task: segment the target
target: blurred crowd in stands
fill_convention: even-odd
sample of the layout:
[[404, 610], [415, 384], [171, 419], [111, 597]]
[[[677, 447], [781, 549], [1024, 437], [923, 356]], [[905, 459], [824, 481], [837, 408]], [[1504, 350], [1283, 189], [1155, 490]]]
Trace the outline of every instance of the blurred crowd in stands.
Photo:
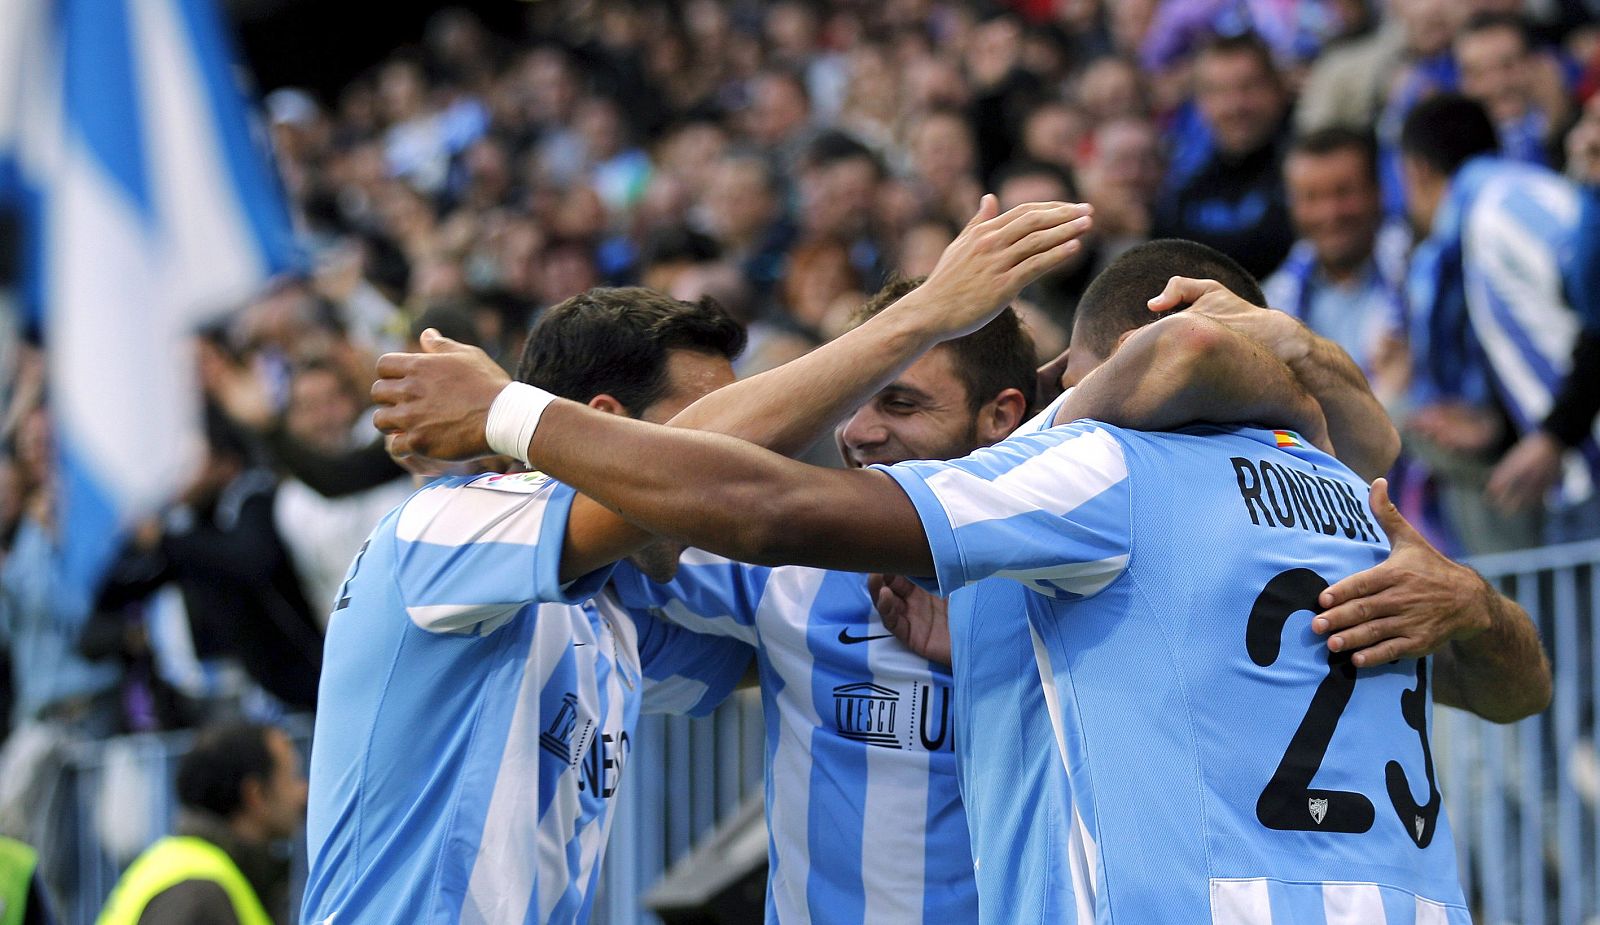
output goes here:
[[[742, 375], [777, 365], [840, 333], [856, 306], [892, 277], [924, 275], [988, 190], [1005, 206], [1063, 198], [1093, 203], [1095, 230], [1080, 259], [1026, 291], [1020, 307], [1046, 362], [1067, 346], [1076, 299], [1097, 270], [1127, 247], [1153, 237], [1189, 237], [1223, 249], [1264, 280], [1271, 302], [1342, 344], [1364, 368], [1407, 439], [1394, 490], [1439, 545], [1462, 555], [1596, 536], [1600, 519], [1580, 454], [1599, 407], [1600, 234], [1571, 231], [1600, 217], [1600, 3], [1575, 0], [1018, 0], [1008, 5], [948, 0], [549, 0], [529, 5], [523, 34], [491, 34], [465, 9], [437, 12], [415, 46], [399, 49], [330, 98], [292, 87], [265, 88], [263, 117], [307, 256], [305, 276], [285, 280], [198, 344], [208, 453], [180, 499], [133, 534], [104, 588], [75, 590], [55, 580], [54, 485], [40, 351], [23, 340], [4, 351], [10, 378], [0, 470], [0, 649], [9, 661], [0, 727], [0, 830], [18, 827], [6, 812], [48, 812], [49, 763], [71, 739], [313, 708], [324, 625], [349, 562], [376, 521], [412, 489], [414, 476], [389, 459], [365, 412], [374, 359], [432, 326], [513, 366], [529, 325], [544, 308], [596, 285], [644, 284], [684, 299], [713, 298], [750, 327]], [[1482, 243], [1462, 215], [1501, 172], [1511, 184], [1504, 241]], [[1488, 116], [1496, 158], [1470, 148], [1477, 112]], [[1545, 293], [1531, 308], [1499, 290], [1509, 278]], [[1534, 385], [1509, 382], [1525, 360]]]

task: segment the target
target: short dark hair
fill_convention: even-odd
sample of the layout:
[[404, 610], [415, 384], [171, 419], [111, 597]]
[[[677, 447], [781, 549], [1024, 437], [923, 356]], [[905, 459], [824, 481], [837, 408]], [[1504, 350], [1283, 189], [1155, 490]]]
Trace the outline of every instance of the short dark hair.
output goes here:
[[1525, 18], [1516, 14], [1487, 11], [1478, 13], [1469, 18], [1457, 35], [1457, 39], [1465, 36], [1498, 29], [1506, 29], [1517, 35], [1521, 41], [1525, 53], [1533, 48], [1535, 41], [1531, 27]]
[[[1013, 309], [1009, 306], [976, 332], [937, 345], [950, 351], [956, 375], [966, 389], [969, 409], [975, 411], [1006, 389], [1014, 388], [1020, 391], [1031, 409], [1036, 400], [1035, 346], [1032, 338]], [[920, 286], [927, 277], [892, 279], [855, 313], [853, 320], [858, 324], [877, 314]]]
[[1065, 195], [1068, 200], [1076, 200], [1079, 194], [1074, 178], [1068, 170], [1055, 164], [1031, 159], [1013, 159], [1001, 165], [991, 177], [989, 187], [997, 191], [1006, 183], [1019, 177], [1038, 176], [1047, 176], [1059, 182], [1066, 191]]
[[1345, 151], [1353, 151], [1361, 156], [1366, 166], [1366, 172], [1374, 183], [1378, 182], [1378, 151], [1376, 139], [1372, 132], [1341, 126], [1328, 126], [1308, 133], [1296, 139], [1289, 150], [1291, 155], [1325, 156]]
[[1147, 301], [1160, 293], [1173, 276], [1215, 280], [1250, 303], [1266, 307], [1266, 298], [1254, 277], [1232, 258], [1210, 246], [1183, 239], [1159, 239], [1135, 246], [1116, 258], [1088, 286], [1078, 304], [1072, 336], [1073, 348], [1084, 347], [1101, 357], [1109, 356], [1122, 334], [1151, 323], [1166, 315], [1150, 312]]
[[1412, 156], [1447, 176], [1453, 176], [1463, 163], [1476, 156], [1497, 151], [1499, 144], [1495, 128], [1483, 106], [1478, 102], [1460, 94], [1448, 93], [1434, 96], [1416, 104], [1405, 119], [1400, 136], [1400, 148], [1403, 154]]
[[871, 149], [853, 136], [843, 131], [831, 129], [819, 134], [806, 149], [803, 159], [804, 166], [813, 169], [826, 168], [845, 161], [860, 159], [870, 163], [878, 176], [882, 177], [885, 172], [883, 163]]
[[230, 722], [209, 726], [198, 733], [190, 749], [179, 762], [175, 784], [179, 803], [184, 807], [205, 811], [228, 820], [243, 807], [242, 786], [246, 780], [269, 781], [273, 774], [274, 760], [266, 738], [275, 727], [253, 722]]
[[1212, 36], [1201, 46], [1196, 57], [1197, 62], [1202, 57], [1239, 54], [1247, 54], [1255, 57], [1263, 69], [1276, 80], [1281, 80], [1281, 76], [1270, 46], [1259, 35], [1251, 30], [1235, 34]]
[[635, 417], [664, 396], [667, 386], [667, 359], [669, 350], [682, 349], [733, 359], [745, 347], [746, 330], [710, 298], [688, 303], [642, 287], [596, 288], [572, 297], [545, 311], [531, 330], [515, 378], [574, 401], [585, 402], [600, 394], [610, 394]]

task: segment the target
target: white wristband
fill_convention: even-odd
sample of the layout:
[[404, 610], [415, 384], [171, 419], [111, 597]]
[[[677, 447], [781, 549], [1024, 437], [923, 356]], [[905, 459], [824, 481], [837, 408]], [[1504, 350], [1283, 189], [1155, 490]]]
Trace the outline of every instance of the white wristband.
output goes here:
[[491, 405], [485, 427], [485, 434], [488, 445], [495, 453], [513, 457], [527, 464], [527, 448], [545, 408], [558, 397], [537, 387], [522, 382], [512, 382], [499, 393]]

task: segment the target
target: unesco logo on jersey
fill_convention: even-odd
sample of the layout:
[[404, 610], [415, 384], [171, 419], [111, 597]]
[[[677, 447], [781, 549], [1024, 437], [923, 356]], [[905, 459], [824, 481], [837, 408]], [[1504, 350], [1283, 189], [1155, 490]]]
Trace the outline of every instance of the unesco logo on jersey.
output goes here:
[[835, 687], [833, 693], [835, 704], [835, 727], [841, 737], [879, 747], [896, 749], [953, 750], [953, 732], [950, 725], [951, 719], [950, 689], [947, 685], [913, 684], [911, 691], [902, 691], [871, 682], [857, 682]]

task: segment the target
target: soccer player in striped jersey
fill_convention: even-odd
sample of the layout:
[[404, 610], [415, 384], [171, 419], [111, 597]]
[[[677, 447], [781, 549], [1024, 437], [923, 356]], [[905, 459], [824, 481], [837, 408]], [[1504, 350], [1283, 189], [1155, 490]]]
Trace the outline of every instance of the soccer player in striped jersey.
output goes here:
[[[717, 702], [746, 670], [751, 650], [741, 641], [692, 633], [624, 606], [604, 587], [611, 562], [644, 546], [651, 537], [539, 472], [442, 479], [415, 494], [380, 524], [353, 565], [330, 622], [312, 767], [308, 835], [311, 865], [302, 918], [312, 922], [566, 923], [586, 921], [633, 724], [640, 709], [699, 711]], [[1086, 206], [1034, 203], [1001, 215], [989, 196], [978, 215], [949, 248], [922, 291], [804, 359], [713, 393], [732, 379], [729, 360], [743, 341], [738, 325], [714, 307], [681, 303], [641, 290], [595, 290], [548, 311], [531, 335], [518, 376], [585, 402], [604, 415], [718, 430], [795, 453], [935, 343], [976, 328], [1032, 279], [1072, 254], [1089, 221]], [[465, 383], [450, 382], [452, 398], [472, 405]], [[804, 391], [813, 401], [797, 407], [791, 397]]]
[[[956, 699], [970, 691], [954, 688], [948, 667], [916, 655], [890, 636], [876, 615], [864, 574], [804, 568], [749, 566], [690, 549], [672, 582], [657, 584], [623, 565], [615, 574], [620, 598], [629, 605], [652, 608], [686, 627], [746, 641], [756, 647], [766, 722], [766, 802], [769, 837], [767, 919], [768, 923], [844, 922], [972, 922], [979, 909], [968, 825], [956, 772]], [[1008, 435], [1022, 419], [1035, 391], [1034, 347], [1015, 313], [1008, 309], [977, 331], [938, 346], [911, 365], [853, 415], [838, 431], [841, 452], [851, 465], [958, 458]], [[858, 321], [873, 317], [918, 287], [915, 279], [886, 285], [858, 314]], [[1019, 649], [1031, 667], [1032, 655], [1024, 640]], [[1004, 729], [1003, 715], [991, 726]]]
[[[1091, 897], [1094, 921], [1266, 923], [1467, 920], [1427, 752], [1428, 660], [1382, 661], [1411, 643], [1393, 639], [1354, 654], [1290, 619], [1328, 604], [1328, 584], [1382, 559], [1385, 542], [1349, 468], [1326, 453], [1326, 420], [1345, 421], [1371, 393], [1314, 403], [1287, 364], [1257, 363], [1249, 388], [1198, 376], [1154, 412], [1143, 404], [1173, 370], [1136, 362], [1121, 366], [1133, 379], [1089, 376], [1063, 405], [1058, 422], [1084, 411], [1143, 423], [1203, 419], [1237, 423], [1172, 434], [1143, 434], [1095, 421], [1077, 421], [1009, 439], [961, 460], [838, 472], [793, 463], [736, 441], [599, 418], [580, 407], [510, 387], [493, 408], [526, 406], [527, 456], [658, 532], [750, 562], [789, 562], [930, 577], [946, 592], [1000, 576], [1025, 587], [1024, 613], [988, 611], [979, 620], [1026, 620], [1039, 641], [1044, 689], [1091, 862], [1075, 888]], [[1110, 284], [1104, 319], [1086, 329], [1083, 305], [1073, 340], [1091, 367], [1116, 351], [1144, 355], [1176, 340], [1194, 361], [1235, 376], [1241, 364], [1213, 366], [1218, 355], [1260, 356], [1262, 345], [1199, 314], [1177, 315], [1141, 330], [1153, 317], [1126, 293], [1182, 262], [1189, 246], [1162, 241], [1118, 258], [1136, 279]], [[1467, 662], [1513, 671], [1530, 631], [1492, 619], [1459, 635], [1437, 667], [1459, 671]], [[1299, 327], [1287, 330], [1297, 371], [1323, 345]], [[402, 407], [379, 411], [379, 425], [419, 436]], [[1271, 419], [1294, 429], [1275, 433], [1249, 424]], [[1187, 462], [1175, 479], [1166, 456]]]

